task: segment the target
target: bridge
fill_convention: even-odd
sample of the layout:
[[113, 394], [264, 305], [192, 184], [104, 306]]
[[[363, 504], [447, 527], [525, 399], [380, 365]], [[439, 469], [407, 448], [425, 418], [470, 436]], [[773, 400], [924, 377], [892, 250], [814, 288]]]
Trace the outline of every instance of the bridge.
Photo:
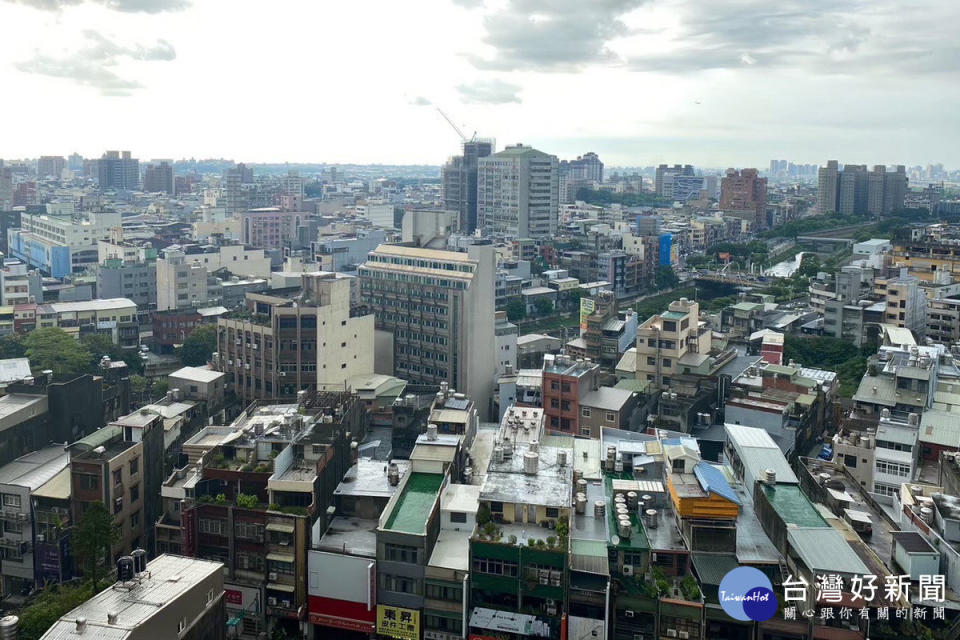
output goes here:
[[741, 287], [749, 287], [764, 286], [768, 285], [777, 278], [774, 276], [766, 276], [758, 274], [754, 274], [735, 271], [724, 272], [716, 271], [699, 271], [693, 280], [731, 285]]

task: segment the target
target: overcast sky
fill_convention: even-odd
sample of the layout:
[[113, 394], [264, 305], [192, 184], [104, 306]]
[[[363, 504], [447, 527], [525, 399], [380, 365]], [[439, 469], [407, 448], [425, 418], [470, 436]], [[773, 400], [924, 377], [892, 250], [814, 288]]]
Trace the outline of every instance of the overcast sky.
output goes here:
[[0, 83], [3, 109], [0, 157], [12, 158], [48, 154], [98, 156], [106, 149], [131, 149], [138, 158], [223, 157], [255, 162], [439, 163], [458, 149], [459, 138], [435, 110], [439, 105], [466, 133], [495, 137], [499, 146], [520, 141], [565, 158], [593, 150], [611, 166], [685, 162], [706, 166], [765, 166], [772, 157], [819, 164], [832, 157], [844, 162], [960, 165], [960, 3], [955, 0], [717, 0], [50, 0], [0, 0]]

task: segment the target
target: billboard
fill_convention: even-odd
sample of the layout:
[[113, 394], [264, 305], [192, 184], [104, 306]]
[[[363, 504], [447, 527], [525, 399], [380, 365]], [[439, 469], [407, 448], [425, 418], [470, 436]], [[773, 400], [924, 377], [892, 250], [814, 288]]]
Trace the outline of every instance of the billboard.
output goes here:
[[420, 632], [419, 611], [405, 608], [383, 605], [377, 605], [377, 633], [400, 640], [419, 640]]
[[580, 303], [580, 330], [586, 330], [587, 326], [587, 319], [595, 310], [596, 306], [595, 301], [591, 298], [581, 298]]
[[[310, 623], [340, 629], [370, 633], [374, 632], [377, 619], [375, 605], [376, 564], [373, 559], [311, 550], [308, 555], [308, 614]], [[328, 576], [336, 576], [336, 580], [330, 580]]]

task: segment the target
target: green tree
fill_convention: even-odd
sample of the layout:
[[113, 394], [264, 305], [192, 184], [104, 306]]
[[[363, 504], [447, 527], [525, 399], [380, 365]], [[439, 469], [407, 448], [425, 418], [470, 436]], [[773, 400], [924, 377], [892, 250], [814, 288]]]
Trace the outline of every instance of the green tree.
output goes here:
[[815, 277], [821, 269], [820, 261], [817, 255], [813, 253], [804, 253], [796, 274], [805, 277]]
[[50, 369], [56, 374], [65, 374], [84, 373], [89, 371], [92, 358], [89, 350], [77, 340], [61, 329], [53, 327], [38, 329], [28, 334], [24, 340], [26, 348], [26, 355], [29, 359], [32, 367], [39, 370]]
[[658, 290], [673, 289], [679, 285], [679, 279], [673, 269], [670, 265], [658, 265], [655, 277], [655, 285]]
[[209, 324], [197, 328], [187, 336], [179, 350], [178, 355], [185, 366], [201, 366], [207, 363], [217, 347], [217, 330], [215, 325]]
[[150, 385], [153, 392], [159, 395], [164, 395], [169, 389], [169, 382], [165, 379], [157, 380]]
[[0, 359], [21, 358], [26, 356], [26, 348], [20, 335], [14, 334], [0, 337]]
[[539, 297], [534, 300], [534, 307], [537, 314], [541, 316], [551, 314], [554, 308], [553, 302], [548, 299], [543, 297]]
[[43, 636], [46, 631], [64, 615], [84, 602], [90, 597], [89, 587], [85, 584], [54, 584], [43, 589], [31, 598], [30, 604], [25, 607], [19, 612], [19, 640], [37, 640]]
[[130, 376], [131, 391], [139, 398], [142, 399], [144, 393], [146, 392], [149, 385], [147, 379], [143, 376], [134, 374]]
[[526, 306], [524, 302], [521, 298], [513, 298], [508, 303], [506, 309], [508, 318], [511, 322], [522, 320], [526, 315]]
[[73, 535], [72, 542], [74, 551], [92, 582], [92, 590], [95, 595], [99, 590], [99, 582], [103, 569], [101, 565], [104, 558], [108, 556], [112, 545], [120, 540], [120, 529], [102, 502], [93, 502], [87, 509], [81, 518], [78, 526]]

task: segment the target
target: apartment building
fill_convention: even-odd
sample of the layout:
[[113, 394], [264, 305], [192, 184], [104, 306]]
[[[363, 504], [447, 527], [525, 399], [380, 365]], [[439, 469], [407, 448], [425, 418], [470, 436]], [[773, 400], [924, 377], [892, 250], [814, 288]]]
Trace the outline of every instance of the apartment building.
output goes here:
[[[925, 334], [927, 323], [927, 298], [925, 292], [920, 286], [920, 280], [915, 276], [909, 274], [907, 268], [901, 267], [899, 276], [886, 280], [885, 296], [886, 300], [886, 309], [884, 315], [884, 323], [910, 330], [920, 337]], [[878, 279], [874, 284], [882, 287], [883, 283]]]
[[682, 298], [677, 301], [671, 302], [667, 312], [653, 316], [638, 328], [636, 373], [637, 379], [649, 381], [655, 389], [670, 389], [671, 378], [698, 367], [708, 358], [711, 348], [711, 331], [699, 319], [699, 303]]
[[208, 279], [208, 269], [200, 263], [188, 259], [182, 251], [176, 250], [164, 251], [164, 256], [156, 261], [157, 311], [206, 306], [209, 300]]
[[[52, 445], [22, 456], [0, 468], [0, 496], [3, 500], [1, 513], [3, 536], [0, 540], [0, 584], [4, 598], [12, 596], [14, 600], [29, 592], [45, 578], [58, 582], [71, 576], [71, 554], [65, 549], [60, 548], [61, 539], [65, 534], [70, 522], [69, 512], [65, 508], [69, 503], [69, 470], [64, 483], [63, 471], [69, 468], [69, 456], [61, 445]], [[40, 498], [34, 494], [61, 494], [66, 483], [66, 495], [52, 505], [40, 505]], [[59, 527], [48, 529], [51, 512], [63, 517]], [[48, 563], [55, 565], [47, 570], [43, 565]]]
[[739, 171], [729, 168], [721, 182], [720, 210], [726, 215], [740, 218], [750, 223], [753, 230], [761, 230], [767, 227], [766, 205], [767, 193], [767, 178], [760, 178], [756, 169], [743, 169]]
[[436, 385], [446, 381], [450, 388], [466, 393], [476, 402], [482, 416], [487, 415], [496, 369], [494, 299], [494, 248], [489, 245], [471, 245], [466, 253], [416, 248], [398, 245], [380, 245], [359, 270], [363, 300], [375, 313], [379, 337], [392, 342], [391, 363], [378, 363], [377, 371], [417, 383]]
[[581, 412], [580, 401], [597, 388], [600, 366], [592, 361], [581, 359], [574, 359], [570, 356], [547, 354], [543, 356], [542, 377], [542, 405], [546, 420], [546, 428], [553, 433], [575, 435], [588, 435], [581, 432], [580, 426]]
[[303, 275], [302, 288], [287, 295], [248, 294], [245, 309], [218, 319], [218, 350], [214, 368], [227, 374], [228, 384], [241, 399], [294, 398], [298, 391], [306, 389], [343, 389], [348, 378], [374, 372], [374, 315], [362, 315], [350, 303], [351, 277], [341, 274], [321, 272]]
[[507, 147], [503, 151], [479, 159], [478, 168], [477, 226], [489, 235], [500, 235], [514, 238], [547, 239], [557, 232], [559, 205], [559, 176], [558, 161], [556, 157], [526, 146], [519, 144]]
[[42, 299], [43, 295], [40, 274], [35, 270], [30, 270], [20, 259], [0, 258], [2, 262], [0, 269], [0, 306], [11, 306], [19, 304], [27, 304]]
[[156, 264], [158, 252], [150, 243], [140, 243], [115, 239], [110, 241], [101, 240], [98, 244], [98, 262], [96, 268], [96, 288], [98, 298], [112, 298], [125, 297], [131, 299], [138, 305], [146, 308], [155, 307], [157, 300], [157, 273]]
[[98, 261], [98, 240], [109, 238], [112, 229], [121, 226], [121, 214], [117, 212], [103, 212], [89, 213], [77, 219], [71, 212], [64, 214], [57, 213], [41, 214], [21, 214], [20, 229], [11, 228], [6, 232], [10, 255], [19, 259], [29, 266], [36, 268], [53, 277], [62, 278], [95, 266]]
[[[241, 236], [244, 244], [261, 249], [279, 249], [292, 246], [297, 238], [297, 229], [307, 217], [307, 213], [294, 211], [286, 211], [276, 207], [264, 207], [251, 209], [236, 213], [235, 217], [239, 218], [241, 225]], [[231, 210], [228, 204], [228, 213]]]

